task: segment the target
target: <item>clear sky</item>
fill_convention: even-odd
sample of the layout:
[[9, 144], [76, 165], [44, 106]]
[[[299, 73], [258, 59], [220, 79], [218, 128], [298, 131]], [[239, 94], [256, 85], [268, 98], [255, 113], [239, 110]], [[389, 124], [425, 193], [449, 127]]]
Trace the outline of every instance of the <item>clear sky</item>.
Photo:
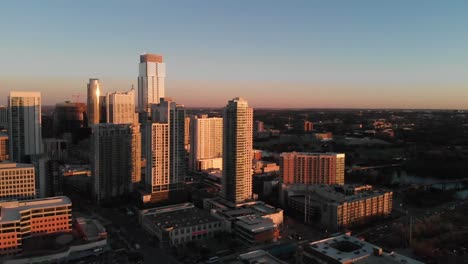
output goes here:
[[167, 66], [166, 94], [180, 103], [190, 106], [223, 106], [230, 97], [243, 96], [255, 107], [443, 108], [468, 109], [468, 1], [414, 0], [377, 1], [373, 0], [308, 1], [245, 0], [225, 1], [216, 0], [158, 1], [86, 1], [82, 0], [32, 1], [2, 1], [0, 8], [0, 96], [4, 105], [9, 90], [27, 90], [42, 91], [44, 105], [72, 98], [72, 94], [80, 94], [85, 98], [87, 78], [99, 77], [106, 91], [124, 91], [136, 82], [139, 54], [147, 52], [163, 54]]

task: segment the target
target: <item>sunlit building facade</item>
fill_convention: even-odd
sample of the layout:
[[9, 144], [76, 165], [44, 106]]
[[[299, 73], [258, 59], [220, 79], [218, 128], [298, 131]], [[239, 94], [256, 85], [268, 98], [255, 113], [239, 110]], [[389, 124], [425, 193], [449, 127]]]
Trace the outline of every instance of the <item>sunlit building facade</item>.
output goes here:
[[101, 91], [99, 79], [89, 79], [89, 83], [87, 85], [87, 106], [88, 126], [101, 123], [100, 122], [100, 95]]
[[223, 118], [213, 117], [209, 118], [206, 114], [199, 116], [194, 116], [191, 121], [191, 138], [192, 140], [189, 158], [191, 170], [202, 170], [212, 168], [222, 169], [223, 141]]

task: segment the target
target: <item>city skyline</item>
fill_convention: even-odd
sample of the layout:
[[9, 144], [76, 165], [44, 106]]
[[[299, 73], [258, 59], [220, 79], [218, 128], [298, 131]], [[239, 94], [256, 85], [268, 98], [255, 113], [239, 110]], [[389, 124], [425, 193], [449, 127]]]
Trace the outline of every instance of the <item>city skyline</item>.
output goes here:
[[[93, 10], [101, 14], [95, 17], [88, 11], [91, 1], [77, 3], [30, 3], [26, 5], [6, 3], [0, 12], [0, 28], [8, 37], [0, 54], [4, 63], [0, 66], [0, 96], [6, 97], [9, 90], [39, 91], [49, 95], [42, 104], [49, 105], [72, 99], [73, 94], [86, 94], [86, 81], [90, 78], [100, 78], [103, 92], [125, 91], [137, 85], [138, 70], [136, 56], [147, 52], [162, 54], [167, 65], [167, 95], [189, 107], [221, 107], [226, 100], [240, 95], [248, 99], [252, 106], [258, 108], [400, 108], [435, 109], [468, 109], [467, 54], [464, 49], [468, 34], [464, 31], [466, 3], [454, 1], [442, 4], [435, 1], [427, 1], [422, 5], [415, 3], [375, 3], [368, 1], [335, 4], [331, 3], [298, 2], [294, 5], [283, 3], [272, 5], [259, 1], [246, 7], [241, 3], [219, 4], [209, 1], [196, 4], [171, 4], [151, 3], [142, 11], [139, 4], [125, 3], [109, 11], [105, 2], [93, 3]], [[154, 28], [151, 23], [140, 23], [138, 17], [147, 15], [155, 9], [160, 10], [160, 21], [164, 21], [164, 26]], [[35, 43], [34, 47], [26, 46], [32, 39]], [[29, 71], [24, 68], [24, 61], [28, 61]], [[92, 43], [83, 41], [92, 38]], [[202, 94], [210, 96], [193, 96]]]

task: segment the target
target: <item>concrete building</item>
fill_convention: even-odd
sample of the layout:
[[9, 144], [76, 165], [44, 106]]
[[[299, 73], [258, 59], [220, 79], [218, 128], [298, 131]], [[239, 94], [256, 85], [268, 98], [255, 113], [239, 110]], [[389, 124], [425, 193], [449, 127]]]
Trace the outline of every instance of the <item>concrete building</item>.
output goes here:
[[187, 171], [186, 153], [184, 141], [185, 139], [185, 120], [186, 114], [184, 106], [176, 103], [171, 98], [161, 98], [159, 104], [155, 105], [151, 105], [151, 114], [153, 123], [161, 123], [168, 124], [169, 146], [169, 190], [174, 190], [183, 189], [185, 179]]
[[29, 156], [32, 155], [41, 154], [43, 150], [41, 124], [41, 94], [38, 92], [21, 92], [11, 91], [9, 97], [8, 111], [9, 129], [9, 146], [10, 159], [15, 162], [29, 162]]
[[229, 101], [223, 112], [223, 167], [222, 190], [222, 196], [229, 201], [235, 203], [240, 203], [252, 198], [252, 167], [253, 123], [253, 109], [249, 107], [247, 101], [242, 98], [235, 98]]
[[4, 132], [0, 131], [0, 162], [9, 159], [9, 139], [8, 134], [7, 134]]
[[191, 119], [189, 116], [186, 116], [185, 119], [185, 124], [184, 141], [185, 149], [189, 154], [190, 150], [190, 139]]
[[254, 123], [254, 129], [253, 127], [254, 135], [254, 136], [258, 137], [261, 133], [265, 132], [264, 123], [263, 121], [256, 120]]
[[81, 129], [87, 126], [87, 120], [86, 105], [83, 103], [76, 103], [67, 101], [62, 103], [57, 103], [53, 115], [53, 123], [54, 137], [61, 138], [65, 133], [76, 134]]
[[146, 188], [149, 193], [154, 193], [169, 190], [169, 173], [170, 169], [169, 162], [170, 154], [169, 141], [169, 125], [160, 123], [150, 123], [146, 125], [147, 147], [146, 150], [146, 176], [145, 180]]
[[64, 139], [50, 138], [45, 138], [44, 140], [43, 138], [44, 149], [44, 153], [48, 155], [51, 159], [62, 161], [65, 161], [68, 157], [68, 152], [70, 145], [69, 141]]
[[0, 105], [0, 130], [3, 129], [7, 129], [8, 127], [8, 108], [6, 106]]
[[89, 79], [89, 83], [87, 85], [87, 106], [88, 126], [89, 126], [100, 123], [100, 96], [101, 91], [99, 79]]
[[345, 154], [333, 153], [311, 153], [289, 152], [280, 154], [280, 164], [283, 183], [288, 184], [300, 183], [303, 184], [344, 184]]
[[137, 123], [138, 119], [135, 109], [135, 91], [133, 88], [127, 92], [119, 92], [107, 93], [105, 101], [106, 107], [106, 122], [116, 124], [130, 124]]
[[191, 134], [190, 138], [192, 139], [189, 160], [190, 169], [198, 171], [213, 168], [222, 170], [223, 140], [223, 119], [215, 117], [210, 118], [206, 115], [199, 116], [193, 116], [191, 122]]
[[346, 235], [339, 235], [310, 243], [304, 246], [304, 249], [300, 255], [298, 263], [302, 264], [311, 263], [326, 264], [330, 263], [335, 264], [346, 264], [350, 263], [359, 264], [399, 264], [403, 263], [408, 264], [422, 264], [422, 262], [406, 257], [395, 252], [385, 253], [382, 248], [354, 237]]
[[166, 69], [165, 64], [161, 55], [151, 54], [144, 54], [140, 56], [139, 70], [138, 81], [138, 106], [139, 112], [143, 112], [150, 113], [150, 106], [153, 104], [158, 104], [161, 98], [165, 97], [165, 85]]
[[304, 216], [304, 222], [317, 223], [331, 230], [337, 230], [362, 225], [379, 218], [384, 218], [390, 216], [392, 209], [392, 197], [393, 193], [389, 191], [375, 189], [369, 185], [360, 186], [352, 185], [298, 185], [283, 186], [283, 191], [287, 192], [287, 201], [289, 208], [297, 211]]
[[99, 124], [92, 127], [93, 131], [91, 141], [92, 154], [91, 163], [91, 169], [94, 180], [94, 194], [96, 201], [100, 202], [105, 199], [126, 194], [132, 191], [136, 185], [141, 181], [141, 136], [139, 124]]
[[191, 241], [203, 239], [208, 237], [212, 237], [217, 233], [224, 232], [224, 227], [222, 221], [212, 216], [207, 212], [194, 206], [192, 203], [184, 203], [170, 206], [153, 208], [140, 211], [139, 217], [140, 223], [144, 230], [152, 236], [157, 238], [162, 248], [165, 248], [173, 246], [179, 246]]
[[37, 194], [37, 198], [43, 198], [63, 195], [63, 179], [59, 161], [53, 158], [46, 154], [36, 155], [32, 157], [32, 163], [35, 167], [36, 181], [35, 179]]
[[0, 165], [0, 200], [23, 200], [32, 199], [36, 197], [35, 169], [33, 165], [29, 164], [12, 163], [6, 162], [2, 162]]
[[243, 264], [262, 264], [266, 263], [271, 264], [286, 264], [287, 262], [282, 261], [263, 250], [254, 250], [256, 251], [247, 252], [249, 253], [240, 254], [238, 258], [239, 261], [229, 262], [229, 264], [236, 264], [234, 263]]
[[309, 121], [304, 121], [303, 126], [303, 131], [306, 132], [310, 132], [314, 130], [313, 123]]
[[71, 200], [67, 197], [57, 197], [24, 201], [20, 202], [16, 201], [0, 202], [0, 242], [0, 255], [14, 255], [20, 253], [25, 239], [32, 237], [48, 235], [60, 232], [70, 232], [72, 227], [71, 218]]

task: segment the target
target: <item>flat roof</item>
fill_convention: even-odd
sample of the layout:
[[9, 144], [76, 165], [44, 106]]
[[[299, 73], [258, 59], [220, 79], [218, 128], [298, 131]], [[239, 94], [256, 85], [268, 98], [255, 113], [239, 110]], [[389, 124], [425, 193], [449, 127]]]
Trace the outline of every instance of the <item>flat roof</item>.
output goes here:
[[6, 162], [0, 162], [0, 169], [4, 169], [21, 168], [33, 168], [35, 167], [31, 164], [18, 163]]
[[144, 210], [143, 214], [145, 218], [149, 219], [154, 225], [162, 227], [166, 227], [181, 228], [187, 227], [194, 226], [206, 223], [218, 222], [220, 220], [211, 215], [206, 211], [193, 206], [187, 206], [187, 204], [183, 204], [181, 205], [171, 206], [146, 210]]
[[264, 264], [262, 263], [269, 264], [282, 264], [286, 263], [274, 257], [270, 254], [267, 252], [263, 250], [256, 250], [243, 254], [239, 255], [239, 259], [250, 264], [256, 263], [257, 264]]
[[271, 219], [260, 217], [262, 216], [254, 215], [247, 215], [245, 216], [237, 217], [238, 222], [237, 220], [234, 225], [237, 225], [243, 228], [252, 232], [261, 232], [267, 230], [269, 230], [275, 228], [276, 226]]
[[0, 223], [5, 222], [9, 222], [20, 221], [21, 216], [20, 215], [21, 211], [46, 208], [50, 207], [67, 206], [72, 204], [70, 199], [65, 196], [61, 196], [55, 197], [41, 199], [37, 199], [22, 201], [8, 201], [0, 202]]
[[[423, 264], [420, 262], [393, 252], [389, 253], [383, 252], [382, 248], [379, 247], [370, 243], [348, 235], [340, 235], [338, 236], [332, 237], [310, 243], [307, 249], [314, 251], [316, 256], [322, 256], [325, 258], [330, 258], [341, 263], [372, 264], [392, 264], [396, 263], [419, 264]], [[374, 254], [374, 251], [381, 252], [381, 254]]]

